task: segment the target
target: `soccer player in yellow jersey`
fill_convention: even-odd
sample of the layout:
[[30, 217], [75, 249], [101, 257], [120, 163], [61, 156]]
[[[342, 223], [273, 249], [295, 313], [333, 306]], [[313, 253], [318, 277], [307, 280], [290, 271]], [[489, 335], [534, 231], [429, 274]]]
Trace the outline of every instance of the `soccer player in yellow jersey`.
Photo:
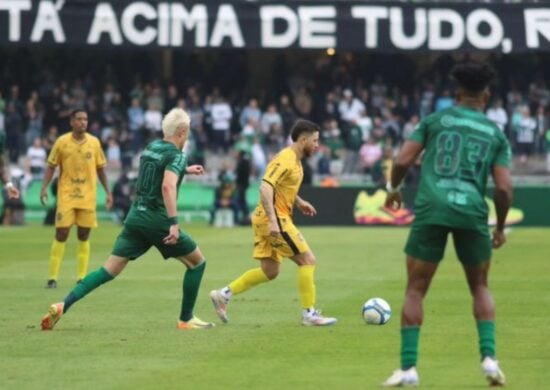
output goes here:
[[60, 171], [59, 175], [56, 220], [55, 224], [56, 228], [55, 237], [50, 252], [48, 288], [57, 288], [57, 281], [61, 262], [64, 255], [66, 241], [72, 225], [77, 224], [78, 245], [77, 254], [78, 267], [77, 276], [79, 282], [87, 274], [90, 252], [89, 235], [92, 228], [97, 226], [96, 209], [97, 177], [98, 176], [107, 194], [106, 203], [108, 209], [112, 204], [112, 196], [104, 170], [106, 160], [99, 139], [87, 133], [88, 117], [85, 110], [74, 110], [70, 116], [71, 132], [61, 136], [57, 139], [48, 157], [48, 164], [40, 194], [42, 204], [45, 205], [47, 200], [47, 189], [57, 167]]
[[316, 259], [304, 238], [292, 221], [292, 211], [294, 206], [305, 215], [314, 216], [317, 210], [308, 202], [299, 197], [298, 193], [303, 177], [301, 159], [312, 155], [319, 146], [319, 127], [314, 123], [298, 119], [291, 130], [292, 145], [279, 152], [268, 165], [260, 187], [260, 201], [253, 214], [252, 223], [255, 237], [253, 257], [260, 262], [260, 267], [249, 270], [224, 288], [209, 292], [218, 317], [224, 322], [228, 322], [226, 307], [233, 295], [239, 294], [259, 284], [275, 279], [279, 273], [282, 260], [285, 256], [298, 264], [298, 286], [302, 310], [302, 324], [308, 326], [321, 326], [335, 324], [337, 318], [323, 317], [315, 307], [315, 292], [314, 275]]

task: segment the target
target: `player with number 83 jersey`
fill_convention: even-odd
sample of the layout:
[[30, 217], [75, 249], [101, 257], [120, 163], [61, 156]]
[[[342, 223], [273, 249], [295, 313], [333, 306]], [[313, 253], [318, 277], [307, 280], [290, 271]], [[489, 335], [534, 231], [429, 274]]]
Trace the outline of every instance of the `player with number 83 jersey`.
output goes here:
[[419, 189], [415, 202], [415, 210], [416, 214], [415, 225], [439, 225], [470, 229], [474, 226], [487, 230], [488, 210], [484, 197], [486, 189], [487, 178], [493, 165], [509, 166], [511, 158], [510, 146], [505, 136], [496, 125], [481, 112], [462, 106], [456, 106], [428, 116], [420, 123], [412, 134], [409, 140], [421, 143], [424, 147], [424, 151]]

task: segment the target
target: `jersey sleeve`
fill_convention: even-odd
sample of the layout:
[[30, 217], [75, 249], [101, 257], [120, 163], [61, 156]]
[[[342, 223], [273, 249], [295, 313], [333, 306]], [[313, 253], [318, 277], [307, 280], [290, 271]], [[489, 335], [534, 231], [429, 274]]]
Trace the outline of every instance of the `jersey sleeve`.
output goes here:
[[55, 167], [59, 165], [61, 158], [61, 143], [59, 139], [54, 143], [54, 144], [51, 151], [50, 152], [47, 162], [49, 166]]
[[172, 172], [176, 173], [178, 176], [183, 172], [184, 172], [187, 166], [187, 159], [185, 154], [183, 153], [175, 153], [169, 157], [168, 162], [165, 169]]
[[507, 139], [504, 136], [500, 138], [500, 140], [498, 147], [496, 151], [495, 158], [492, 165], [496, 165], [509, 168], [511, 164], [511, 158], [512, 154], [510, 145]]
[[422, 120], [421, 122], [416, 125], [413, 131], [408, 140], [417, 142], [423, 145], [427, 144], [426, 143], [427, 138], [428, 128], [426, 120]]
[[106, 158], [100, 143], [99, 140], [95, 143], [95, 153], [96, 167], [99, 168], [103, 168], [106, 164]]
[[278, 184], [285, 176], [290, 170], [290, 166], [289, 162], [285, 159], [281, 158], [277, 156], [269, 163], [267, 167], [264, 175], [262, 180], [274, 187], [278, 185]]

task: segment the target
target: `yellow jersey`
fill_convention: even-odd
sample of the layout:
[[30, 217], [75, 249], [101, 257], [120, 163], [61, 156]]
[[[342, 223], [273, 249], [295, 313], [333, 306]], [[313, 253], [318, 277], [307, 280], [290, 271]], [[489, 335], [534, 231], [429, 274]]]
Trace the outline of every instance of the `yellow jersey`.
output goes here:
[[[270, 162], [267, 167], [264, 176], [262, 180], [272, 186], [274, 190], [274, 206], [275, 212], [278, 218], [283, 217], [290, 217], [292, 214], [293, 206], [303, 179], [303, 170], [302, 165], [296, 154], [291, 148], [287, 147], [279, 152]], [[260, 200], [257, 210], [261, 215], [266, 215]]]
[[97, 137], [85, 133], [85, 138], [81, 143], [73, 138], [72, 133], [68, 133], [59, 137], [56, 141], [48, 157], [48, 163], [51, 167], [55, 167], [59, 166], [60, 172], [58, 184], [58, 207], [64, 209], [81, 209], [96, 210], [97, 179], [97, 169], [106, 166], [106, 159], [101, 146], [100, 142]]

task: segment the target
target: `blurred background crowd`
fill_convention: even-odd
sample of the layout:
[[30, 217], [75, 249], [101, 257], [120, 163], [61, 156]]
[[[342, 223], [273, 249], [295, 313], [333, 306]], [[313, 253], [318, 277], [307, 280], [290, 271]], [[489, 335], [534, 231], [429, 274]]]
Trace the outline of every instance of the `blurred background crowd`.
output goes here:
[[[315, 156], [306, 162], [307, 180], [327, 183], [352, 181], [378, 183], [383, 182], [395, 152], [423, 117], [454, 105], [452, 81], [447, 77], [455, 61], [461, 58], [448, 55], [431, 56], [381, 55], [375, 57], [354, 53], [267, 54], [250, 52], [223, 52], [214, 54], [199, 54], [171, 59], [174, 69], [164, 70], [158, 60], [159, 54], [130, 53], [114, 61], [105, 61], [105, 53], [97, 52], [75, 52], [33, 53], [32, 57], [10, 51], [0, 68], [0, 131], [5, 132], [9, 161], [24, 172], [23, 186], [34, 180], [41, 180], [47, 155], [58, 136], [68, 131], [68, 115], [75, 107], [87, 110], [89, 117], [89, 132], [101, 139], [108, 162], [108, 170], [114, 178], [122, 171], [131, 172], [136, 169], [140, 152], [149, 140], [161, 136], [161, 121], [164, 113], [176, 106], [184, 108], [191, 117], [192, 135], [187, 146], [190, 162], [204, 164], [209, 174], [204, 180], [218, 182], [221, 177], [237, 179], [237, 166], [243, 158], [249, 166], [247, 173], [252, 180], [260, 178], [271, 156], [288, 143], [288, 132], [296, 118], [307, 118], [321, 125], [321, 146]], [[515, 154], [514, 169], [518, 174], [540, 174], [550, 170], [550, 62], [548, 54], [486, 57], [499, 74], [492, 88], [493, 97], [486, 113], [509, 138]]]

